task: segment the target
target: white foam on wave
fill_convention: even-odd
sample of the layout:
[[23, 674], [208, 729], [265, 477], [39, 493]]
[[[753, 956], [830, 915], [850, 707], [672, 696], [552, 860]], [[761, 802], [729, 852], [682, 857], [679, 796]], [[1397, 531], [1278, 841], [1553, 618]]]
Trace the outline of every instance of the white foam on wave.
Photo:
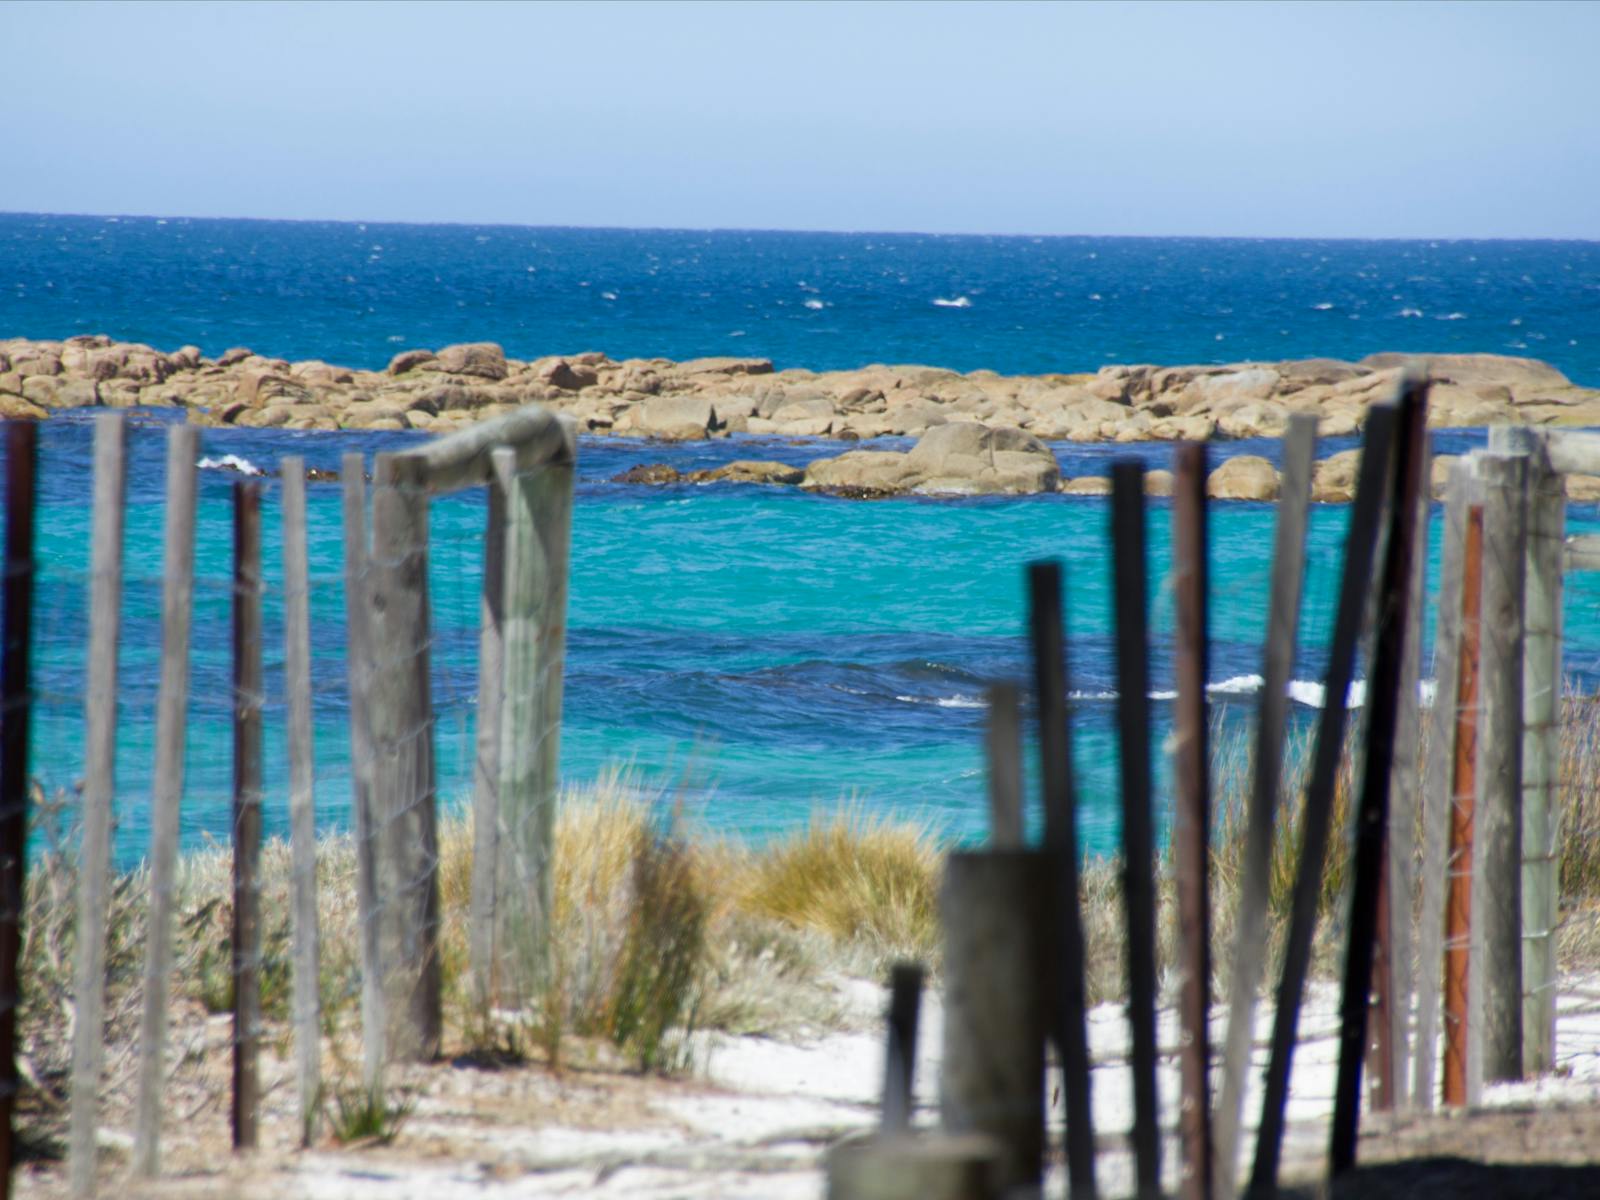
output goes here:
[[[948, 697], [934, 697], [930, 703], [942, 708], [969, 709], [980, 709], [988, 707], [986, 701], [981, 697], [976, 697], [955, 695]], [[909, 695], [896, 695], [895, 699], [900, 702], [916, 704], [929, 702], [926, 698]]]
[[822, 310], [825, 306], [825, 302], [819, 299], [813, 298], [808, 298], [803, 302], [803, 306], [808, 309], [815, 310]]
[[1425, 315], [1420, 309], [1409, 307], [1401, 309], [1397, 316], [1404, 318], [1420, 318]]
[[205, 457], [200, 460], [197, 465], [199, 469], [228, 470], [249, 476], [263, 476], [265, 472], [247, 459], [233, 454], [225, 454], [219, 458]]
[[1259, 690], [1264, 683], [1263, 677], [1258, 674], [1246, 674], [1228, 678], [1219, 682], [1208, 684], [1207, 688], [1208, 692], [1228, 694], [1248, 694]]
[[1335, 306], [1330, 302], [1322, 302], [1313, 305], [1313, 309], [1317, 311], [1331, 311]]
[[962, 295], [953, 298], [937, 297], [932, 300], [933, 305], [941, 307], [956, 308], [970, 308], [972, 303], [968, 296]]
[[1466, 319], [1467, 314], [1460, 312], [1452, 312], [1438, 317], [1435, 319], [1446, 321], [1450, 321]]

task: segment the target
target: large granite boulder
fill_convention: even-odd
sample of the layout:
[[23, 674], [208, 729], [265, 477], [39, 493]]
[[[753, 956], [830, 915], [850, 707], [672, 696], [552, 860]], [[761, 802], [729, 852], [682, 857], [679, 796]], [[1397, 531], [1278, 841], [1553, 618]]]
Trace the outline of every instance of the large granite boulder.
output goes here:
[[436, 368], [449, 374], [466, 375], [497, 381], [505, 379], [509, 372], [503, 348], [496, 343], [482, 342], [446, 346], [436, 354]]
[[891, 451], [858, 451], [847, 452], [834, 458], [816, 460], [806, 467], [802, 483], [805, 488], [859, 494], [892, 494], [908, 491], [919, 481], [919, 474], [907, 464], [908, 454]]
[[1059, 464], [1048, 447], [1036, 437], [1017, 428], [987, 426], [971, 422], [952, 422], [929, 429], [907, 455], [907, 465], [921, 476], [915, 490], [933, 493], [1034, 493], [1055, 490], [1060, 478]]
[[1268, 459], [1257, 456], [1243, 455], [1229, 459], [1212, 472], [1207, 481], [1207, 496], [1216, 499], [1268, 501], [1277, 499], [1279, 482], [1277, 472]]

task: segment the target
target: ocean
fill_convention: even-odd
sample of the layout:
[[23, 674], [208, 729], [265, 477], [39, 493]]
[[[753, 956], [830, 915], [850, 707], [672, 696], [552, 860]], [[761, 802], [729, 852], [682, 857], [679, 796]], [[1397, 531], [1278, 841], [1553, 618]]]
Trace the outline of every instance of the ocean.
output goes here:
[[[92, 331], [172, 349], [186, 343], [377, 368], [402, 348], [494, 339], [516, 358], [600, 348], [612, 356], [738, 354], [819, 369], [904, 361], [1007, 372], [1090, 370], [1109, 362], [1179, 363], [1417, 351], [1485, 351], [1545, 358], [1580, 383], [1600, 386], [1600, 244], [1551, 242], [1333, 242], [595, 230], [0, 215], [0, 334], [51, 338]], [[953, 839], [983, 832], [982, 691], [990, 681], [1025, 678], [1023, 568], [1032, 559], [1065, 561], [1081, 830], [1092, 853], [1112, 849], [1117, 835], [1109, 511], [1104, 500], [1070, 496], [850, 502], [778, 488], [614, 485], [610, 477], [642, 461], [690, 468], [749, 456], [802, 462], [845, 447], [745, 437], [677, 446], [585, 437], [575, 509], [562, 774], [575, 784], [622, 766], [654, 801], [709, 835], [765, 839], [835, 808], [923, 821]], [[81, 771], [88, 543], [90, 422], [69, 414], [42, 426], [35, 772], [69, 798]], [[166, 413], [133, 413], [117, 782], [117, 859], [131, 864], [146, 848], [159, 632], [160, 517]], [[194, 673], [183, 840], [226, 839], [230, 774], [228, 651], [230, 472], [203, 470]], [[431, 541], [438, 766], [443, 803], [465, 803], [470, 782], [483, 499], [467, 494], [435, 502]], [[1224, 738], [1245, 735], [1258, 685], [1274, 507], [1235, 502], [1212, 507], [1212, 699]], [[318, 813], [323, 829], [343, 826], [350, 804], [338, 487], [313, 484], [310, 499]], [[1314, 719], [1347, 513], [1341, 506], [1315, 506], [1294, 709], [1299, 727]], [[277, 495], [269, 478], [266, 502], [268, 832], [287, 828]], [[371, 454], [421, 435], [205, 430], [205, 456], [235, 455], [269, 472], [286, 452], [330, 469], [351, 448]], [[1158, 758], [1171, 688], [1167, 505], [1149, 510]], [[1600, 685], [1600, 582], [1574, 574], [1566, 589], [1567, 674], [1584, 691]], [[1171, 447], [1058, 445], [1066, 475], [1100, 472], [1123, 454], [1164, 466]], [[1481, 431], [1436, 433], [1438, 454], [1482, 444]], [[1210, 454], [1276, 453], [1275, 442], [1220, 442]], [[1595, 505], [1571, 506], [1570, 528], [1600, 530]], [[1330, 438], [1322, 456], [1355, 444]]]

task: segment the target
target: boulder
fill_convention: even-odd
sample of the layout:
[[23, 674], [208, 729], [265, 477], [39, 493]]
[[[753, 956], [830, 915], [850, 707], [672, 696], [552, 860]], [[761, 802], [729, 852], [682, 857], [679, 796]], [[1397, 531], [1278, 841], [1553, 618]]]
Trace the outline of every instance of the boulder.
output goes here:
[[392, 357], [386, 369], [387, 373], [392, 376], [400, 376], [437, 360], [432, 350], [420, 349], [409, 349], [401, 352]]
[[543, 362], [535, 371], [536, 376], [551, 387], [568, 391], [577, 391], [594, 385], [598, 380], [598, 374], [592, 367], [574, 364], [565, 359], [556, 359]]
[[1591, 503], [1600, 501], [1600, 476], [1575, 474], [1564, 476], [1565, 491], [1567, 498], [1572, 501], [1582, 503]]
[[1244, 455], [1229, 459], [1211, 473], [1207, 481], [1207, 496], [1218, 499], [1267, 501], [1276, 500], [1278, 493], [1278, 472], [1267, 459], [1257, 456]]
[[1311, 493], [1311, 499], [1316, 502], [1335, 503], [1350, 502], [1354, 497], [1361, 452], [1358, 448], [1340, 452], [1318, 462], [1314, 465]]
[[916, 470], [907, 464], [908, 455], [899, 451], [848, 451], [837, 457], [813, 461], [805, 470], [801, 486], [814, 489], [862, 494], [892, 494], [907, 491], [920, 479]]
[[806, 474], [802, 468], [779, 462], [752, 460], [738, 460], [713, 469], [692, 472], [688, 477], [693, 482], [718, 482], [786, 485], [799, 484]]
[[1281, 405], [1265, 400], [1242, 403], [1221, 413], [1217, 418], [1216, 425], [1217, 431], [1225, 437], [1235, 439], [1266, 437], [1281, 437], [1287, 427], [1288, 413]]
[[651, 396], [631, 413], [636, 431], [667, 440], [690, 440], [703, 439], [720, 427], [715, 405], [708, 397], [694, 395]]
[[677, 469], [665, 464], [640, 464], [612, 477], [610, 481], [616, 483], [651, 484], [679, 483], [684, 478]]
[[0, 419], [42, 419], [48, 415], [47, 410], [31, 402], [19, 395], [0, 393]]
[[677, 365], [676, 372], [683, 374], [742, 376], [764, 375], [773, 373], [773, 364], [768, 359], [724, 357], [709, 357], [684, 361]]
[[234, 347], [226, 350], [216, 361], [218, 366], [227, 368], [238, 364], [256, 356], [252, 350], [242, 347]]
[[907, 466], [922, 475], [916, 490], [931, 492], [1032, 493], [1055, 490], [1060, 478], [1059, 465], [1050, 449], [1034, 435], [1012, 427], [992, 427], [970, 422], [952, 422], [928, 430], [906, 457]]
[[1164, 469], [1149, 470], [1145, 475], [1144, 491], [1147, 496], [1158, 497], [1169, 497], [1173, 494], [1174, 478], [1172, 471]]
[[509, 373], [504, 352], [499, 344], [488, 342], [449, 345], [438, 351], [436, 356], [438, 369], [450, 374], [467, 375], [497, 381], [505, 379]]
[[1104, 496], [1112, 493], [1112, 480], [1105, 476], [1083, 476], [1073, 479], [1061, 481], [1058, 489], [1065, 494], [1088, 496]]

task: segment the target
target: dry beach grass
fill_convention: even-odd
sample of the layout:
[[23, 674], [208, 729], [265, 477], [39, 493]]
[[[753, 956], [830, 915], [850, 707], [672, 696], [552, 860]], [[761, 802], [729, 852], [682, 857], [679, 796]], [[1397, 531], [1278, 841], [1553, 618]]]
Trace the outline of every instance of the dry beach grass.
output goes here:
[[[446, 1053], [460, 1063], [526, 1063], [554, 1073], [639, 1078], [691, 1068], [694, 1030], [787, 1037], [861, 1023], [838, 997], [841, 978], [878, 978], [894, 958], [917, 958], [938, 970], [941, 845], [921, 826], [869, 817], [858, 805], [818, 814], [808, 826], [759, 847], [683, 834], [669, 817], [671, 802], [624, 770], [565, 794], [557, 827], [557, 877], [549, 984], [530, 1010], [513, 1019], [484, 1013], [472, 994], [466, 949], [471, 840], [469, 821], [452, 815], [441, 830], [441, 952], [445, 976]], [[56, 1179], [65, 1126], [72, 1001], [75, 873], [61, 800], [36, 795], [36, 819], [48, 848], [31, 865], [23, 951], [25, 988], [18, 1035], [26, 1087], [20, 1105], [24, 1145], [47, 1180]], [[231, 871], [227, 848], [213, 845], [186, 856], [180, 873], [171, 1074], [175, 1116], [226, 1112]], [[407, 1111], [403, 1080], [379, 1113], [358, 1111], [359, 945], [351, 842], [331, 835], [321, 843], [319, 881], [328, 1131], [332, 1137], [392, 1135]], [[1588, 698], [1571, 698], [1563, 722], [1562, 957], [1564, 969], [1592, 969], [1600, 955], [1600, 705]], [[122, 1125], [132, 1098], [144, 943], [146, 873], [120, 875], [111, 893], [104, 1100], [109, 1120]], [[1243, 846], [1243, 802], [1249, 777], [1247, 743], [1219, 737], [1215, 773], [1218, 826], [1212, 849], [1218, 995], [1225, 985]], [[287, 847], [273, 842], [264, 850], [264, 995], [269, 1054], [288, 1060], [289, 952]], [[1116, 862], [1098, 859], [1082, 874], [1091, 1002], [1114, 1000], [1123, 993], [1121, 900]], [[1292, 747], [1283, 818], [1274, 850], [1270, 940], [1275, 954], [1281, 945], [1298, 838], [1297, 783], [1308, 746]], [[1315, 970], [1328, 975], [1335, 966], [1347, 848], [1337, 836], [1330, 850]], [[1170, 887], [1162, 885], [1162, 960], [1171, 962], [1176, 923]], [[1347, 812], [1352, 772], [1347, 761], [1337, 799]], [[292, 1106], [286, 1085], [270, 1100], [286, 1114]]]

